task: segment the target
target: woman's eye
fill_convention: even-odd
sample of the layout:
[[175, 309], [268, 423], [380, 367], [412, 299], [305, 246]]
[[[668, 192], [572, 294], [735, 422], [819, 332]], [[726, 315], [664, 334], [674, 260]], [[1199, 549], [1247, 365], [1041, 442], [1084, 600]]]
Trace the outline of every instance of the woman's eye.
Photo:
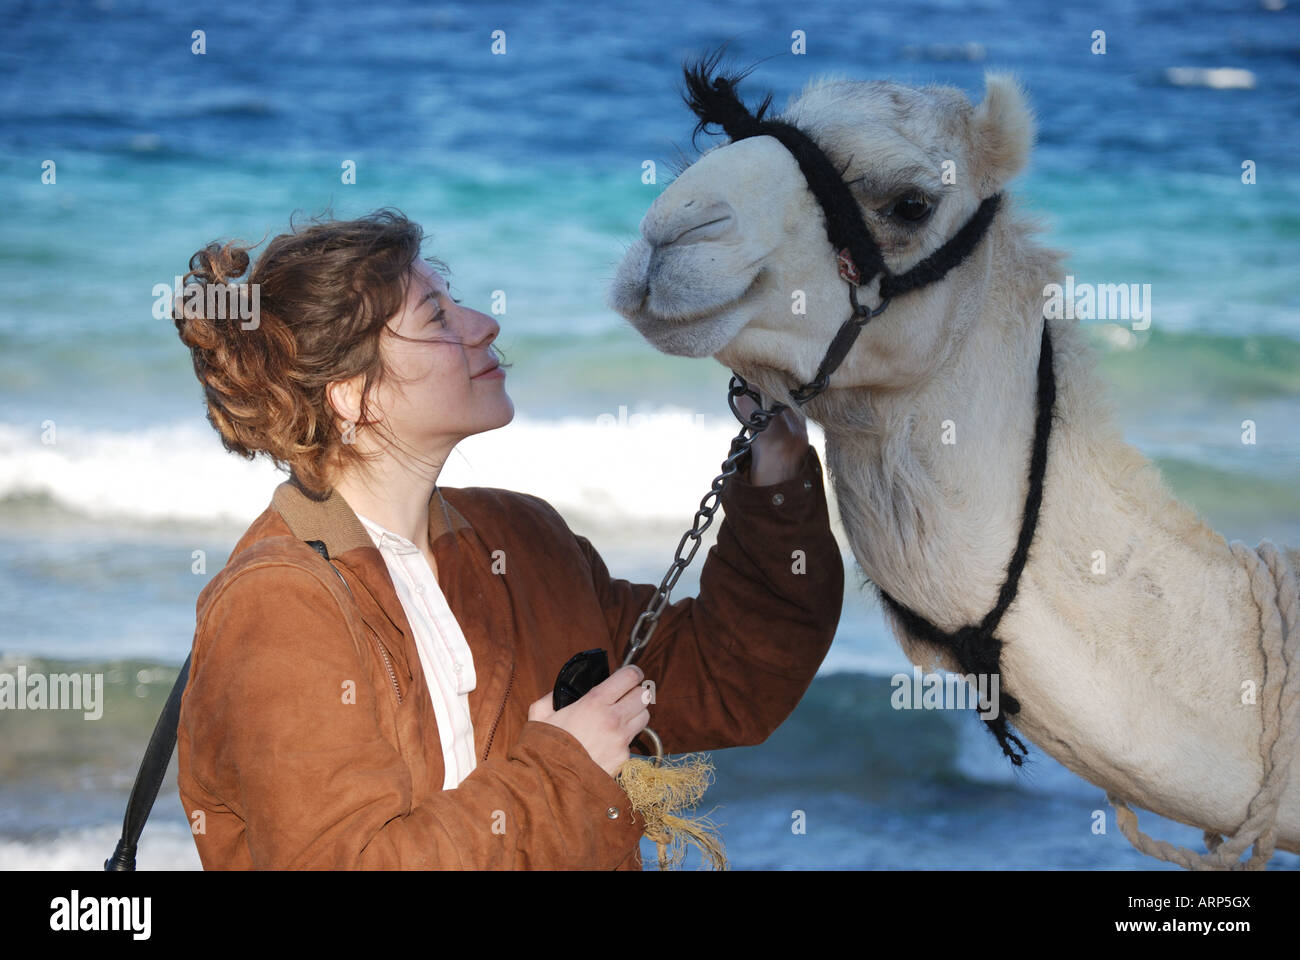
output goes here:
[[[432, 317], [430, 322], [437, 322], [445, 325], [446, 321], [446, 311], [440, 306], [438, 306], [435, 315]], [[449, 297], [448, 298], [458, 305], [462, 303], [461, 299]]]
[[932, 210], [931, 202], [918, 192], [911, 192], [898, 197], [887, 211], [887, 215], [904, 222], [913, 224], [921, 222], [928, 217]]

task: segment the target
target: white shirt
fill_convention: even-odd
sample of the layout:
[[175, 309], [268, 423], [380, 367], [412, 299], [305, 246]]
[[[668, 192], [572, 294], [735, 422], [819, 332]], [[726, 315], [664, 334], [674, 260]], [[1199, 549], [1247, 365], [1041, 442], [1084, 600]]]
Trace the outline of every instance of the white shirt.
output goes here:
[[471, 650], [426, 559], [414, 543], [358, 515], [384, 559], [412, 631], [432, 701], [441, 739], [445, 770], [443, 789], [454, 789], [476, 766], [474, 735], [467, 694], [476, 688], [476, 676]]

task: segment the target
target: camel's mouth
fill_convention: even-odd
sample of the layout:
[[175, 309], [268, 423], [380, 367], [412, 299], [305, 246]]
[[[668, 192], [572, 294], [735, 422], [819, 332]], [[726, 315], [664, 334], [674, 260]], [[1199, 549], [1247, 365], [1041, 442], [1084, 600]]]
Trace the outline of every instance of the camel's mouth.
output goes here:
[[672, 312], [658, 312], [654, 306], [655, 298], [649, 292], [640, 313], [646, 321], [670, 324], [677, 326], [714, 321], [755, 298], [766, 271], [759, 269], [751, 281], [739, 295], [721, 303], [694, 308], [676, 309]]
[[761, 296], [768, 272], [760, 267], [738, 295], [719, 302], [701, 304], [694, 292], [699, 286], [660, 281], [653, 285], [647, 280], [643, 283], [640, 300], [632, 310], [620, 311], [657, 350], [673, 355], [699, 357], [711, 356], [726, 347], [748, 322], [747, 308]]

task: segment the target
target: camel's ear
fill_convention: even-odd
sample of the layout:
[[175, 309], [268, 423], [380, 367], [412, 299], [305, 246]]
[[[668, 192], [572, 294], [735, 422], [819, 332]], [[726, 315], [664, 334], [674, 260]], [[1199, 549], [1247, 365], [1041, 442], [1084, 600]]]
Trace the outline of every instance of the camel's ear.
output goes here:
[[1016, 80], [1009, 74], [990, 72], [985, 75], [986, 91], [984, 99], [975, 109], [971, 119], [971, 139], [974, 165], [981, 194], [992, 193], [1024, 167], [1035, 139], [1035, 121], [1025, 95]]

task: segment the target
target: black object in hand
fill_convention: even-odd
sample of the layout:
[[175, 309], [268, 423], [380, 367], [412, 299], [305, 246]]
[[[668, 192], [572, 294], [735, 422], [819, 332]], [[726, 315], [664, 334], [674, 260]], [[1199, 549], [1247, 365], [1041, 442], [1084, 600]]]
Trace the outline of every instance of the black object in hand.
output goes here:
[[558, 710], [574, 702], [609, 677], [610, 672], [607, 652], [602, 648], [594, 648], [577, 653], [568, 660], [560, 670], [553, 691], [553, 709]]

